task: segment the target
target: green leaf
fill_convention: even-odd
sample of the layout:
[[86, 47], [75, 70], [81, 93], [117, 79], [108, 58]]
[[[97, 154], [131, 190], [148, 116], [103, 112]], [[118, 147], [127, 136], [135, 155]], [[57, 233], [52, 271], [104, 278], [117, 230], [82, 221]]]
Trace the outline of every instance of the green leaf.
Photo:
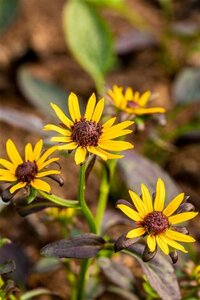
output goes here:
[[18, 0], [0, 0], [0, 34], [6, 29], [15, 18], [18, 10], [18, 6], [19, 2]]
[[141, 257], [143, 250], [143, 245], [139, 244], [135, 244], [128, 247], [124, 252], [136, 258], [141, 266], [143, 271], [151, 285], [158, 294], [162, 300], [177, 300], [181, 299], [180, 291], [179, 287], [174, 268], [164, 255], [157, 253], [155, 257], [149, 262], [143, 262]]
[[86, 2], [78, 0], [71, 0], [64, 6], [63, 17], [64, 31], [67, 43], [72, 53], [81, 66], [88, 72], [95, 82], [99, 91], [102, 91], [104, 83], [104, 77], [107, 71], [109, 71], [113, 65], [115, 59], [112, 34], [109, 30], [107, 25], [103, 19], [98, 13], [95, 7]]
[[6, 274], [14, 271], [16, 268], [15, 264], [13, 260], [9, 260], [11, 261], [8, 261], [2, 264], [0, 264], [0, 275]]
[[18, 84], [20, 89], [22, 93], [26, 98], [29, 101], [35, 106], [46, 113], [51, 115], [55, 117], [55, 113], [51, 107], [50, 104], [52, 102], [56, 104], [62, 109], [63, 109], [65, 113], [68, 113], [67, 108], [67, 103], [68, 93], [56, 85], [55, 84], [44, 81], [31, 74], [27, 67], [23, 67], [18, 70], [17, 76], [18, 82]]
[[113, 8], [115, 9], [119, 9], [125, 5], [125, 1], [123, 0], [108, 0], [110, 1], [106, 0], [86, 0], [86, 2], [93, 5], [97, 5], [99, 6]]

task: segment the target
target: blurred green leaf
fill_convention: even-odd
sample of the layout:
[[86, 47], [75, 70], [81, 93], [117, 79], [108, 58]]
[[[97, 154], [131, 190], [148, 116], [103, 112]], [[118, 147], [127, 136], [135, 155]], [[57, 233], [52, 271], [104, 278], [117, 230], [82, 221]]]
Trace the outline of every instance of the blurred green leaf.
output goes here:
[[119, 9], [123, 6], [125, 5], [125, 1], [123, 0], [108, 0], [110, 1], [106, 0], [86, 0], [86, 2], [90, 4], [95, 5], [106, 7], [115, 8]]
[[200, 101], [200, 68], [185, 68], [180, 72], [175, 80], [173, 87], [173, 97], [176, 103], [187, 103], [193, 101]]
[[165, 256], [158, 252], [155, 257], [149, 262], [144, 262], [141, 258], [142, 253], [144, 249], [143, 250], [143, 245], [139, 244], [135, 244], [128, 247], [124, 252], [136, 258], [141, 266], [143, 271], [151, 285], [158, 294], [162, 300], [180, 300], [181, 298], [180, 291], [179, 287], [174, 268]]
[[17, 76], [18, 82], [18, 84], [20, 89], [22, 93], [26, 98], [29, 101], [36, 107], [41, 110], [45, 112], [45, 113], [55, 117], [55, 114], [53, 110], [50, 105], [51, 101], [52, 102], [56, 104], [61, 108], [63, 109], [65, 113], [68, 113], [67, 108], [67, 103], [68, 93], [56, 85], [55, 84], [44, 81], [31, 74], [27, 67], [23, 67], [18, 70]]
[[67, 43], [72, 53], [81, 66], [88, 72], [95, 82], [97, 87], [98, 91], [102, 92], [104, 85], [104, 77], [107, 71], [109, 71], [113, 65], [115, 59], [113, 42], [113, 38], [111, 33], [107, 25], [103, 19], [98, 13], [95, 7], [86, 2], [78, 0], [71, 0], [64, 6], [63, 17], [64, 31]]
[[155, 192], [156, 184], [158, 177], [162, 178], [165, 183], [167, 196], [167, 200], [170, 200], [180, 192], [178, 188], [172, 179], [159, 165], [152, 161], [136, 153], [136, 151], [130, 151], [126, 151], [125, 157], [121, 160], [119, 160], [118, 164], [119, 168], [122, 179], [128, 188], [133, 190], [140, 195], [141, 191], [141, 182], [147, 185], [151, 193]]
[[6, 29], [15, 18], [18, 10], [18, 6], [19, 2], [18, 0], [0, 0], [0, 34]]

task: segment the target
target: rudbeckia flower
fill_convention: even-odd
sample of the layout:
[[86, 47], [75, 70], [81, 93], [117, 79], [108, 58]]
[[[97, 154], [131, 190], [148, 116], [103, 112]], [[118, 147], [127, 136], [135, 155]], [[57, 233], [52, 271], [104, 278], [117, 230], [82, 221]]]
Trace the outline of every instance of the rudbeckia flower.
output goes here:
[[61, 173], [59, 170], [47, 170], [46, 167], [52, 163], [59, 160], [59, 158], [55, 157], [48, 159], [51, 154], [57, 150], [57, 146], [54, 146], [42, 153], [43, 141], [39, 139], [34, 148], [29, 142], [25, 147], [25, 156], [24, 160], [20, 155], [15, 145], [11, 139], [9, 139], [6, 144], [6, 148], [8, 157], [9, 157], [10, 161], [0, 158], [0, 165], [5, 168], [0, 168], [0, 181], [10, 182], [13, 185], [9, 188], [9, 192], [12, 194], [18, 190], [27, 187], [31, 187], [37, 190], [45, 191], [49, 193], [51, 189], [49, 184], [40, 178], [48, 176], [53, 176]]
[[[153, 202], [148, 188], [143, 184], [141, 185], [142, 199], [134, 192], [130, 190], [129, 193], [133, 203], [132, 206], [127, 200], [120, 200], [116, 203], [118, 208], [131, 219], [135, 222], [136, 227], [127, 233], [126, 238], [129, 239], [133, 239], [138, 237], [147, 236], [147, 245], [150, 252], [156, 252], [157, 245], [167, 256], [170, 252], [169, 246], [183, 252], [187, 252], [186, 249], [178, 242], [184, 242], [188, 243], [195, 242], [194, 238], [182, 232], [185, 232], [184, 228], [176, 226], [178, 224], [194, 218], [198, 213], [193, 211], [185, 212], [184, 209], [184, 204], [188, 207], [187, 203], [180, 204], [184, 201], [184, 193], [177, 195], [164, 209], [165, 193], [165, 186], [163, 180], [159, 178], [157, 182], [155, 198]], [[178, 210], [179, 208], [181, 212], [179, 214]]]
[[112, 91], [110, 88], [107, 93], [113, 105], [117, 107], [120, 110], [125, 112], [129, 114], [136, 115], [154, 114], [161, 113], [165, 113], [165, 109], [161, 107], [147, 107], [151, 94], [151, 92], [149, 91], [144, 92], [142, 95], [137, 91], [134, 92], [132, 88], [128, 87], [125, 92], [124, 90], [123, 92], [123, 88], [116, 85], [114, 85]]
[[125, 121], [113, 126], [116, 119], [115, 117], [110, 119], [103, 124], [100, 123], [100, 121], [104, 107], [104, 101], [103, 97], [96, 105], [96, 99], [95, 94], [92, 94], [87, 104], [86, 110], [84, 115], [81, 115], [78, 99], [74, 93], [70, 93], [68, 100], [68, 108], [71, 119], [67, 117], [61, 109], [55, 104], [51, 103], [51, 105], [60, 121], [61, 121], [60, 126], [49, 124], [44, 127], [44, 130], [51, 130], [59, 133], [59, 136], [51, 138], [51, 141], [62, 143], [58, 147], [59, 150], [75, 150], [75, 160], [76, 164], [83, 163], [88, 152], [96, 155], [105, 160], [110, 159], [117, 159], [123, 157], [122, 155], [110, 153], [105, 150], [118, 152], [132, 148], [134, 147], [130, 142], [114, 140], [117, 138], [123, 136], [132, 132], [133, 131], [126, 128], [134, 123], [131, 121]]

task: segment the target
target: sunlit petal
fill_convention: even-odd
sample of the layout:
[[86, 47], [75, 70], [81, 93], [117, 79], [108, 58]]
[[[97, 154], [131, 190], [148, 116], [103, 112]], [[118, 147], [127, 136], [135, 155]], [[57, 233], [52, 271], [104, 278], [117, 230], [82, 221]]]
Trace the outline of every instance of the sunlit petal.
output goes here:
[[87, 105], [84, 117], [87, 118], [85, 119], [89, 121], [93, 118], [92, 117], [95, 107], [96, 101], [96, 97], [94, 93], [93, 93], [89, 99]]
[[[74, 124], [73, 123], [65, 114], [56, 104], [52, 103], [51, 102], [51, 106], [54, 110], [57, 116], [61, 121], [64, 124], [69, 128], [72, 128], [70, 127]], [[45, 128], [47, 131], [46, 127], [45, 125]]]
[[7, 153], [10, 159], [13, 163], [13, 164], [18, 165], [22, 164], [23, 162], [23, 161], [16, 147], [12, 141], [13, 140], [9, 139], [6, 144], [6, 147]]
[[42, 150], [43, 144], [43, 140], [42, 139], [38, 141], [35, 146], [33, 152], [33, 156], [35, 161], [37, 161], [39, 158]]
[[75, 161], [77, 165], [84, 162], [87, 152], [86, 148], [85, 147], [83, 148], [84, 147], [79, 147], [76, 149], [75, 156]]
[[16, 184], [10, 188], [10, 193], [12, 194], [16, 191], [26, 186], [28, 184], [25, 182], [20, 182]]
[[142, 221], [143, 219], [141, 215], [133, 209], [126, 205], [122, 204], [117, 204], [116, 207], [118, 208], [131, 219], [137, 222], [138, 221]]
[[134, 229], [128, 232], [126, 236], [128, 238], [135, 238], [140, 236], [144, 234], [145, 233], [145, 229], [141, 227]]
[[160, 177], [157, 182], [156, 189], [156, 195], [154, 203], [154, 210], [158, 211], [162, 211], [164, 207], [165, 195], [165, 186], [163, 181]]
[[79, 121], [81, 118], [80, 109], [78, 100], [77, 96], [73, 93], [70, 93], [69, 97], [68, 98], [68, 106], [70, 114], [71, 117], [74, 122], [77, 121]]
[[184, 199], [184, 193], [180, 193], [182, 194], [177, 195], [167, 206], [163, 211], [163, 213], [167, 216], [171, 216], [177, 209], [180, 205]]
[[99, 100], [94, 110], [93, 116], [92, 117], [92, 121], [93, 121], [97, 123], [98, 123], [102, 115], [104, 107], [104, 98], [100, 99], [102, 100]]
[[33, 161], [34, 160], [33, 153], [33, 149], [31, 144], [29, 142], [25, 147], [25, 161]]
[[143, 217], [147, 214], [147, 212], [143, 202], [138, 195], [134, 192], [130, 190], [129, 189], [129, 193], [134, 205], [136, 208], [139, 214]]
[[114, 151], [121, 151], [129, 149], [132, 149], [134, 147], [131, 143], [124, 141], [117, 141], [107, 140], [109, 141], [98, 143], [98, 144], [102, 149]]
[[33, 179], [35, 180], [31, 181], [31, 186], [37, 190], [41, 190], [46, 192], [49, 193], [51, 189], [49, 184], [44, 181], [40, 179]]
[[187, 221], [195, 217], [198, 213], [199, 212], [186, 212], [178, 214], [177, 214], [173, 216], [170, 216], [169, 219], [170, 224], [174, 225], [180, 223]]
[[157, 235], [156, 237], [156, 241], [161, 250], [167, 255], [169, 254], [169, 248], [163, 236], [161, 235]]
[[156, 239], [154, 235], [148, 235], [147, 238], [147, 244], [150, 251], [150, 252], [154, 252], [156, 248]]
[[190, 243], [191, 242], [195, 242], [195, 239], [194, 238], [190, 236], [176, 231], [169, 229], [167, 229], [165, 234], [167, 237], [173, 240], [179, 241], [182, 242], [186, 242]]
[[144, 203], [145, 209], [146, 207], [147, 213], [149, 213], [153, 211], [153, 209], [152, 198], [148, 189], [145, 184], [142, 184], [141, 187], [142, 195], [142, 199]]

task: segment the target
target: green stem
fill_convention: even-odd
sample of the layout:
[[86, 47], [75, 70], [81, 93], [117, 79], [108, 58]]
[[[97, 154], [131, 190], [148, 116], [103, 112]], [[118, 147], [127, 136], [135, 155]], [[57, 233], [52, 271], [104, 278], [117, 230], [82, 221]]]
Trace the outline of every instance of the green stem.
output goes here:
[[74, 208], [78, 209], [79, 208], [80, 210], [80, 206], [78, 201], [76, 200], [70, 200], [64, 199], [55, 195], [51, 194], [47, 194], [46, 192], [40, 191], [39, 192], [40, 195], [54, 203], [55, 203], [64, 207], [70, 208]]
[[78, 194], [78, 198], [82, 213], [83, 213], [84, 217], [85, 217], [89, 227], [91, 233], [96, 233], [96, 227], [95, 223], [94, 218], [85, 200], [85, 179], [86, 165], [84, 164], [80, 166], [79, 183]]
[[84, 300], [85, 298], [85, 286], [88, 278], [87, 277], [87, 271], [91, 261], [91, 259], [84, 259], [81, 264], [81, 267], [79, 277], [78, 286], [76, 286], [77, 291], [77, 295], [76, 299], [79, 300]]
[[107, 204], [107, 202], [110, 190], [110, 183], [112, 180], [114, 173], [117, 161], [118, 160], [111, 160], [109, 163], [109, 174], [107, 174], [107, 172], [105, 168], [103, 170], [102, 179], [100, 187], [100, 194], [98, 203], [97, 207], [96, 216], [95, 220], [96, 222], [97, 233], [100, 234], [101, 232], [101, 227], [104, 214]]

